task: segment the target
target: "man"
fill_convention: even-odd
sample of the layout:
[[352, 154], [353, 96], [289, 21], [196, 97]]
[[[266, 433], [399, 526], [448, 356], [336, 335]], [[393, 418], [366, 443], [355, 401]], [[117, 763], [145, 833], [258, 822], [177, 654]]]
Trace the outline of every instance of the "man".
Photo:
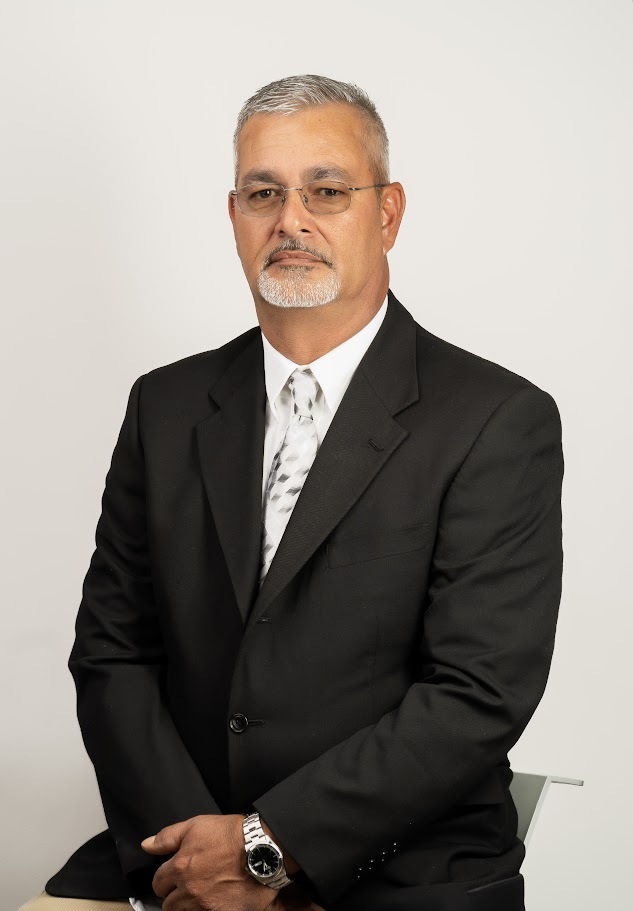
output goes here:
[[521, 377], [437, 338], [422, 328], [389, 289], [388, 254], [396, 239], [406, 201], [401, 184], [389, 181], [386, 134], [374, 106], [360, 89], [322, 77], [304, 76], [280, 80], [258, 91], [243, 107], [236, 132], [236, 190], [229, 195], [229, 215], [260, 325], [218, 348], [149, 372], [135, 381], [107, 480], [93, 558], [86, 578], [69, 665], [77, 685], [79, 722], [99, 785], [109, 829], [82, 847], [47, 885], [49, 895], [132, 901], [148, 910], [159, 897], [164, 911], [255, 911], [316, 907], [336, 911], [521, 911], [523, 845], [517, 840], [508, 756], [542, 697], [550, 665], [560, 593], [562, 460], [559, 416], [552, 397]]

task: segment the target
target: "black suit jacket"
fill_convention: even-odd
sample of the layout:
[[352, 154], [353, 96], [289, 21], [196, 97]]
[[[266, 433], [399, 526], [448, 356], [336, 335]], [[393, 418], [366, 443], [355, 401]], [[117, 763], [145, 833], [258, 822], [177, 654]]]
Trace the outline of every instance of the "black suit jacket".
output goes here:
[[258, 591], [265, 400], [263, 350], [259, 325], [221, 347], [151, 371], [134, 383], [106, 482], [93, 556], [86, 576], [69, 665], [77, 686], [79, 724], [97, 777], [109, 830], [84, 845], [46, 886], [51, 894], [115, 899], [148, 889], [160, 859], [146, 855], [139, 841], [167, 825], [200, 814], [258, 811], [304, 871], [315, 898], [330, 909], [369, 908], [371, 896], [459, 891], [517, 875], [525, 852], [516, 835], [516, 812], [508, 790], [511, 775], [507, 755], [529, 721], [544, 691], [553, 649], [562, 569], [560, 494], [563, 470], [559, 413], [550, 395], [509, 370], [455, 347], [424, 330], [390, 291], [387, 315], [351, 380], [312, 466], [262, 588]]

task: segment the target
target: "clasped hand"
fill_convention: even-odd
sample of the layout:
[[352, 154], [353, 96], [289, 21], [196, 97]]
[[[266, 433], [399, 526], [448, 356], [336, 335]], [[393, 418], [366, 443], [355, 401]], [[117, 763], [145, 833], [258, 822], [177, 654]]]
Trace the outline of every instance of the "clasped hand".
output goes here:
[[162, 911], [325, 911], [317, 905], [294, 883], [278, 891], [257, 882], [245, 868], [244, 840], [241, 815], [202, 815], [164, 828], [142, 842], [142, 849], [154, 855], [175, 854], [161, 865], [155, 873], [152, 884], [155, 894], [163, 899]]

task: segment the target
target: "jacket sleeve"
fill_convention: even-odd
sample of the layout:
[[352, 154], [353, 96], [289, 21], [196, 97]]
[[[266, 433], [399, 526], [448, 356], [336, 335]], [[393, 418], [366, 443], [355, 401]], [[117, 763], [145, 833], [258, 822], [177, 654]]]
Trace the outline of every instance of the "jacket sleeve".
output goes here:
[[551, 396], [531, 384], [513, 393], [494, 410], [480, 431], [443, 498], [425, 608], [423, 637], [416, 643], [419, 673], [398, 707], [288, 776], [254, 801], [254, 806], [309, 878], [326, 906], [356, 884], [359, 866], [395, 842], [406, 842], [455, 805], [491, 772], [518, 740], [542, 697], [550, 669], [561, 590], [562, 562], [561, 499], [563, 464], [559, 412]]
[[127, 876], [157, 867], [157, 859], [140, 849], [140, 841], [165, 826], [201, 814], [221, 813], [185, 747], [161, 696], [165, 657], [153, 591], [146, 528], [143, 448], [139, 428], [139, 411], [143, 376], [133, 383], [125, 416], [106, 479], [101, 513], [96, 530], [96, 545], [84, 583], [69, 666], [77, 689], [77, 713], [85, 747], [94, 766], [108, 825], [115, 841], [122, 869]]

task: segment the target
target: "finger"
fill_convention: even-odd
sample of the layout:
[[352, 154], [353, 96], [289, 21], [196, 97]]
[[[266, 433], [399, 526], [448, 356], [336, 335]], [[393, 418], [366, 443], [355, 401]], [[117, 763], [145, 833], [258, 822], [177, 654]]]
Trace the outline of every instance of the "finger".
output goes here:
[[162, 911], [183, 911], [183, 904], [184, 896], [181, 890], [176, 888], [171, 891], [168, 896], [161, 900], [161, 905]]
[[176, 876], [172, 859], [160, 865], [155, 872], [152, 881], [152, 889], [156, 896], [164, 899], [173, 891], [177, 888]]
[[154, 854], [159, 854], [173, 853], [177, 852], [184, 837], [190, 826], [190, 821], [184, 821], [164, 828], [154, 835], [147, 838], [141, 842], [141, 846], [146, 852]]

